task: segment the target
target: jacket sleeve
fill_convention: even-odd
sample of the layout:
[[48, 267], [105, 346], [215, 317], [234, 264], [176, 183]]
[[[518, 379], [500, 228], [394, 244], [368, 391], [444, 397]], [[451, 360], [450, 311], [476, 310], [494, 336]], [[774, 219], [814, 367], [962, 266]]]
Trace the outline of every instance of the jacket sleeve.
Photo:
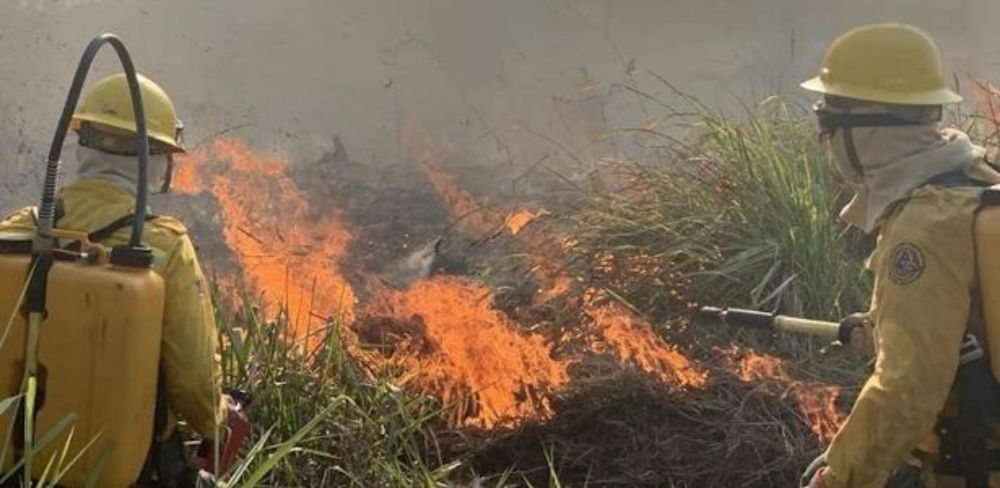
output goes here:
[[226, 412], [221, 392], [221, 374], [220, 363], [217, 353], [217, 331], [210, 294], [191, 242], [187, 236], [183, 234], [179, 248], [169, 257], [164, 270], [165, 292], [165, 303], [161, 358], [168, 402], [172, 410], [178, 413], [198, 434], [207, 439], [218, 439], [217, 431], [224, 421]]
[[874, 371], [864, 386], [849, 417], [828, 448], [827, 458], [830, 468], [825, 477], [828, 487], [883, 487], [892, 471], [903, 463], [910, 453], [931, 430], [948, 397], [958, 366], [960, 345], [966, 329], [975, 274], [972, 235], [973, 210], [956, 213], [954, 203], [931, 198], [931, 202], [909, 203], [885, 230], [869, 265], [875, 273], [875, 287], [872, 302], [872, 317], [875, 323], [877, 355]]

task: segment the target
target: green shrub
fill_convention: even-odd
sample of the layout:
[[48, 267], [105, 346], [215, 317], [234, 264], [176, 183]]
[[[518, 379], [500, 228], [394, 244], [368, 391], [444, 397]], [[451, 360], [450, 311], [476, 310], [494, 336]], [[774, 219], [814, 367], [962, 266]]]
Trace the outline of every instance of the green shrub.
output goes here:
[[[694, 299], [701, 303], [752, 307], [833, 320], [847, 313], [865, 309], [871, 283], [861, 266], [868, 244], [860, 234], [837, 222], [837, 214], [849, 195], [837, 177], [824, 147], [818, 140], [809, 112], [776, 98], [766, 100], [735, 122], [686, 97], [687, 111], [669, 110], [659, 119], [672, 121], [668, 128], [625, 131], [642, 137], [642, 146], [659, 148], [655, 155], [616, 164], [627, 184], [622, 191], [594, 196], [594, 211], [584, 214], [590, 245], [621, 253], [636, 253], [656, 257], [666, 269], [685, 275]], [[630, 288], [619, 292], [636, 300], [655, 290]], [[675, 137], [672, 133], [679, 127], [692, 128], [697, 137]]]

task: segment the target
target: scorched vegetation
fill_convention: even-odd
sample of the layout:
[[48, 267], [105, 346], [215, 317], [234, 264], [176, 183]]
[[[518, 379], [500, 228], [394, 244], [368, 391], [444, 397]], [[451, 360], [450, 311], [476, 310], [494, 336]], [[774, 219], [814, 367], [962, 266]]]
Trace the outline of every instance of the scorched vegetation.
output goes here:
[[[634, 80], [606, 96], [627, 95], [640, 102], [648, 119], [637, 128], [602, 133], [617, 149], [588, 177], [594, 184], [571, 204], [543, 209], [520, 201], [503, 207], [468, 189], [449, 167], [464, 154], [442, 149], [412, 121], [402, 125], [402, 143], [411, 160], [404, 176], [420, 182], [423, 193], [392, 192], [371, 200], [362, 179], [347, 181], [351, 166], [318, 165], [295, 169], [273, 156], [263, 156], [239, 140], [222, 138], [188, 156], [203, 164], [181, 165], [179, 188], [219, 214], [202, 220], [222, 229], [204, 248], [227, 251], [215, 261], [227, 383], [254, 391], [257, 437], [244, 469], [230, 476], [236, 482], [281, 486], [788, 486], [835, 433], [868, 367], [861, 359], [818, 357], [818, 342], [735, 330], [691, 320], [698, 305], [744, 306], [831, 320], [865, 308], [871, 284], [861, 265], [872, 242], [836, 222], [837, 212], [849, 195], [816, 137], [810, 112], [784, 100], [769, 98], [730, 118], [658, 83], [663, 96], [641, 90]], [[372, 217], [376, 200], [396, 213], [415, 212], [407, 232], [420, 233], [419, 222], [438, 219], [447, 234], [420, 246], [382, 281], [372, 269], [400, 231]], [[422, 258], [457, 252], [462, 265], [438, 266]], [[958, 119], [984, 141], [996, 133], [976, 130], [974, 117]]]

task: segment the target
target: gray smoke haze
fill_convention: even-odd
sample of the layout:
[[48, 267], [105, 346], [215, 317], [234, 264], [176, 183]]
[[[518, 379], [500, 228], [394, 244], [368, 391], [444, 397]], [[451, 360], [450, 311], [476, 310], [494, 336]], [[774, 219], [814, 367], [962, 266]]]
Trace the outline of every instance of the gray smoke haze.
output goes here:
[[[803, 96], [795, 84], [815, 70], [827, 41], [850, 26], [877, 21], [907, 21], [922, 26], [939, 40], [952, 72], [996, 79], [1000, 73], [1000, 44], [995, 33], [1000, 4], [994, 0], [913, 1], [871, 0], [419, 0], [175, 0], [17, 0], [0, 3], [0, 179], [0, 207], [26, 204], [38, 194], [38, 175], [73, 69], [86, 42], [98, 32], [115, 31], [127, 41], [140, 69], [171, 92], [187, 125], [190, 143], [232, 126], [247, 126], [234, 132], [260, 148], [287, 153], [294, 160], [312, 160], [333, 147], [333, 135], [339, 135], [353, 160], [369, 163], [405, 163], [399, 147], [399, 128], [409, 117], [436, 141], [463, 147], [477, 158], [469, 164], [529, 166], [552, 144], [532, 134], [545, 134], [586, 154], [593, 119], [605, 118], [612, 127], [639, 122], [634, 106], [610, 104], [603, 113], [587, 103], [590, 87], [621, 81], [629, 64], [655, 72], [712, 105], [733, 105], [736, 99], [777, 93]], [[115, 67], [109, 54], [98, 65], [96, 77]]]

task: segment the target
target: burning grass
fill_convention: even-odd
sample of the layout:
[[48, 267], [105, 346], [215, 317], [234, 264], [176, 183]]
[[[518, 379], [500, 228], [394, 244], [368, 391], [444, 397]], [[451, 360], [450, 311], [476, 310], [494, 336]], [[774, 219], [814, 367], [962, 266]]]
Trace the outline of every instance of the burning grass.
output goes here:
[[[388, 344], [397, 344], [393, 351], [372, 358], [370, 363], [403, 371], [399, 383], [433, 395], [449, 406], [448, 424], [452, 426], [470, 426], [488, 428], [519, 423], [529, 419], [545, 419], [551, 416], [550, 396], [568, 381], [567, 368], [569, 361], [552, 359], [550, 348], [542, 336], [520, 334], [508, 318], [492, 307], [492, 293], [481, 284], [466, 279], [442, 276], [419, 282], [401, 293], [386, 293], [367, 308], [367, 316], [355, 323], [359, 333], [376, 349]], [[401, 333], [399, 326], [387, 337], [386, 324], [404, 324]]]
[[[524, 484], [724, 486], [789, 484], [837, 427], [844, 404], [840, 388], [805, 375], [801, 368], [772, 357], [735, 350], [730, 334], [717, 334], [682, 320], [698, 299], [758, 298], [826, 316], [856, 305], [848, 289], [858, 270], [842, 262], [853, 248], [843, 242], [819, 264], [805, 263], [839, 235], [824, 214], [832, 209], [838, 196], [801, 190], [831, 183], [829, 174], [807, 176], [821, 166], [793, 114], [767, 114], [743, 127], [705, 118], [706, 137], [663, 174], [633, 165], [624, 173], [633, 186], [612, 196], [596, 194], [579, 220], [554, 217], [538, 207], [495, 208], [466, 189], [448, 170], [446, 156], [411, 123], [404, 131], [412, 158], [449, 218], [453, 244], [471, 254], [489, 244], [514, 254], [525, 293], [501, 296], [475, 269], [463, 276], [425, 276], [432, 266], [422, 262], [415, 279], [389, 285], [349, 261], [351, 246], [364, 240], [332, 197], [303, 189], [282, 159], [257, 153], [238, 140], [222, 139], [188, 157], [178, 178], [183, 192], [209, 194], [219, 204], [222, 235], [245, 278], [219, 280], [227, 291], [246, 286], [248, 297], [233, 302], [240, 312], [226, 311], [225, 337], [229, 383], [254, 386], [265, 398], [256, 415], [276, 439], [291, 439], [302, 425], [312, 426], [289, 462], [269, 475], [272, 483], [317, 486], [438, 486], [470, 481]], [[799, 156], [806, 158], [807, 177], [787, 167]], [[796, 192], [785, 201], [771, 194], [775, 187]], [[749, 206], [740, 198], [770, 198]], [[803, 238], [812, 249], [792, 249]], [[673, 327], [656, 327], [670, 317]], [[546, 226], [554, 218], [567, 225]]]
[[[641, 362], [624, 361], [619, 353], [600, 347], [558, 373], [559, 378], [573, 380], [544, 396], [544, 410], [530, 400], [521, 405], [534, 407], [531, 417], [515, 422], [459, 422], [462, 402], [447, 404], [437, 387], [456, 384], [430, 372], [403, 364], [397, 375], [371, 370], [372, 363], [351, 352], [351, 335], [334, 320], [322, 329], [323, 340], [313, 352], [297, 346], [285, 321], [266, 321], [254, 307], [244, 307], [231, 319], [222, 320], [226, 383], [256, 392], [254, 419], [267, 433], [268, 446], [249, 465], [256, 468], [291, 440], [297, 448], [261, 481], [279, 486], [783, 486], [793, 483], [801, 467], [817, 454], [826, 439], [815, 430], [815, 420], [839, 419], [836, 407], [823, 403], [831, 397], [816, 396], [824, 410], [816, 411], [800, 401], [818, 382], [798, 379], [780, 359], [729, 346], [677, 351], [650, 335], [651, 345], [667, 360], [697, 356], [697, 367], [687, 359], [678, 365], [657, 364], [676, 372], [664, 381], [662, 369], [647, 371]], [[364, 334], [378, 334], [391, 349], [372, 352], [419, 362], [432, 357], [434, 332], [418, 317], [450, 302], [436, 298], [428, 307], [414, 303], [396, 305], [417, 308], [409, 323], [363, 318]], [[544, 359], [545, 348], [537, 344], [538, 357], [514, 359], [507, 367], [519, 368]], [[417, 301], [433, 285], [419, 286], [410, 298]], [[432, 383], [422, 388], [408, 387], [406, 379]], [[469, 353], [461, 345], [447, 344], [459, 355]], [[484, 301], [478, 313], [495, 314]], [[482, 333], [512, 334], [486, 328]], [[439, 371], [457, 371], [450, 364]], [[705, 344], [723, 340], [715, 335]], [[509, 345], [497, 339], [497, 349]], [[304, 424], [309, 430], [298, 437]], [[419, 393], [424, 388], [436, 395]]]
[[649, 323], [614, 302], [610, 302], [597, 306], [588, 306], [584, 312], [590, 320], [592, 332], [588, 349], [599, 354], [605, 352], [619, 358], [622, 363], [630, 365], [659, 380], [662, 384], [690, 388], [700, 388], [705, 386], [707, 375], [680, 351], [666, 342], [663, 337], [657, 335]]
[[314, 349], [303, 348], [286, 318], [267, 320], [255, 306], [245, 306], [220, 317], [225, 384], [252, 392], [255, 397], [250, 415], [258, 428], [256, 445], [247, 455], [246, 463], [251, 472], [262, 472], [260, 478], [253, 481], [229, 478], [235, 486], [353, 486], [360, 487], [441, 486], [455, 475], [457, 465], [436, 455], [431, 427], [440, 414], [440, 408], [433, 398], [404, 390], [386, 377], [375, 377], [349, 354], [340, 322], [331, 320], [318, 331]]
[[[174, 186], [181, 193], [196, 194], [208, 191], [219, 205], [223, 236], [227, 246], [235, 256], [243, 275], [236, 280], [243, 281], [270, 306], [285, 304], [284, 310], [293, 328], [301, 337], [322, 326], [329, 317], [352, 318], [355, 299], [351, 286], [337, 269], [353, 237], [335, 209], [326, 209], [322, 216], [313, 216], [306, 197], [286, 174], [287, 162], [278, 157], [262, 156], [239, 139], [219, 138], [207, 148], [188, 154], [178, 170], [178, 180]], [[225, 277], [223, 283], [233, 290], [233, 278]]]

